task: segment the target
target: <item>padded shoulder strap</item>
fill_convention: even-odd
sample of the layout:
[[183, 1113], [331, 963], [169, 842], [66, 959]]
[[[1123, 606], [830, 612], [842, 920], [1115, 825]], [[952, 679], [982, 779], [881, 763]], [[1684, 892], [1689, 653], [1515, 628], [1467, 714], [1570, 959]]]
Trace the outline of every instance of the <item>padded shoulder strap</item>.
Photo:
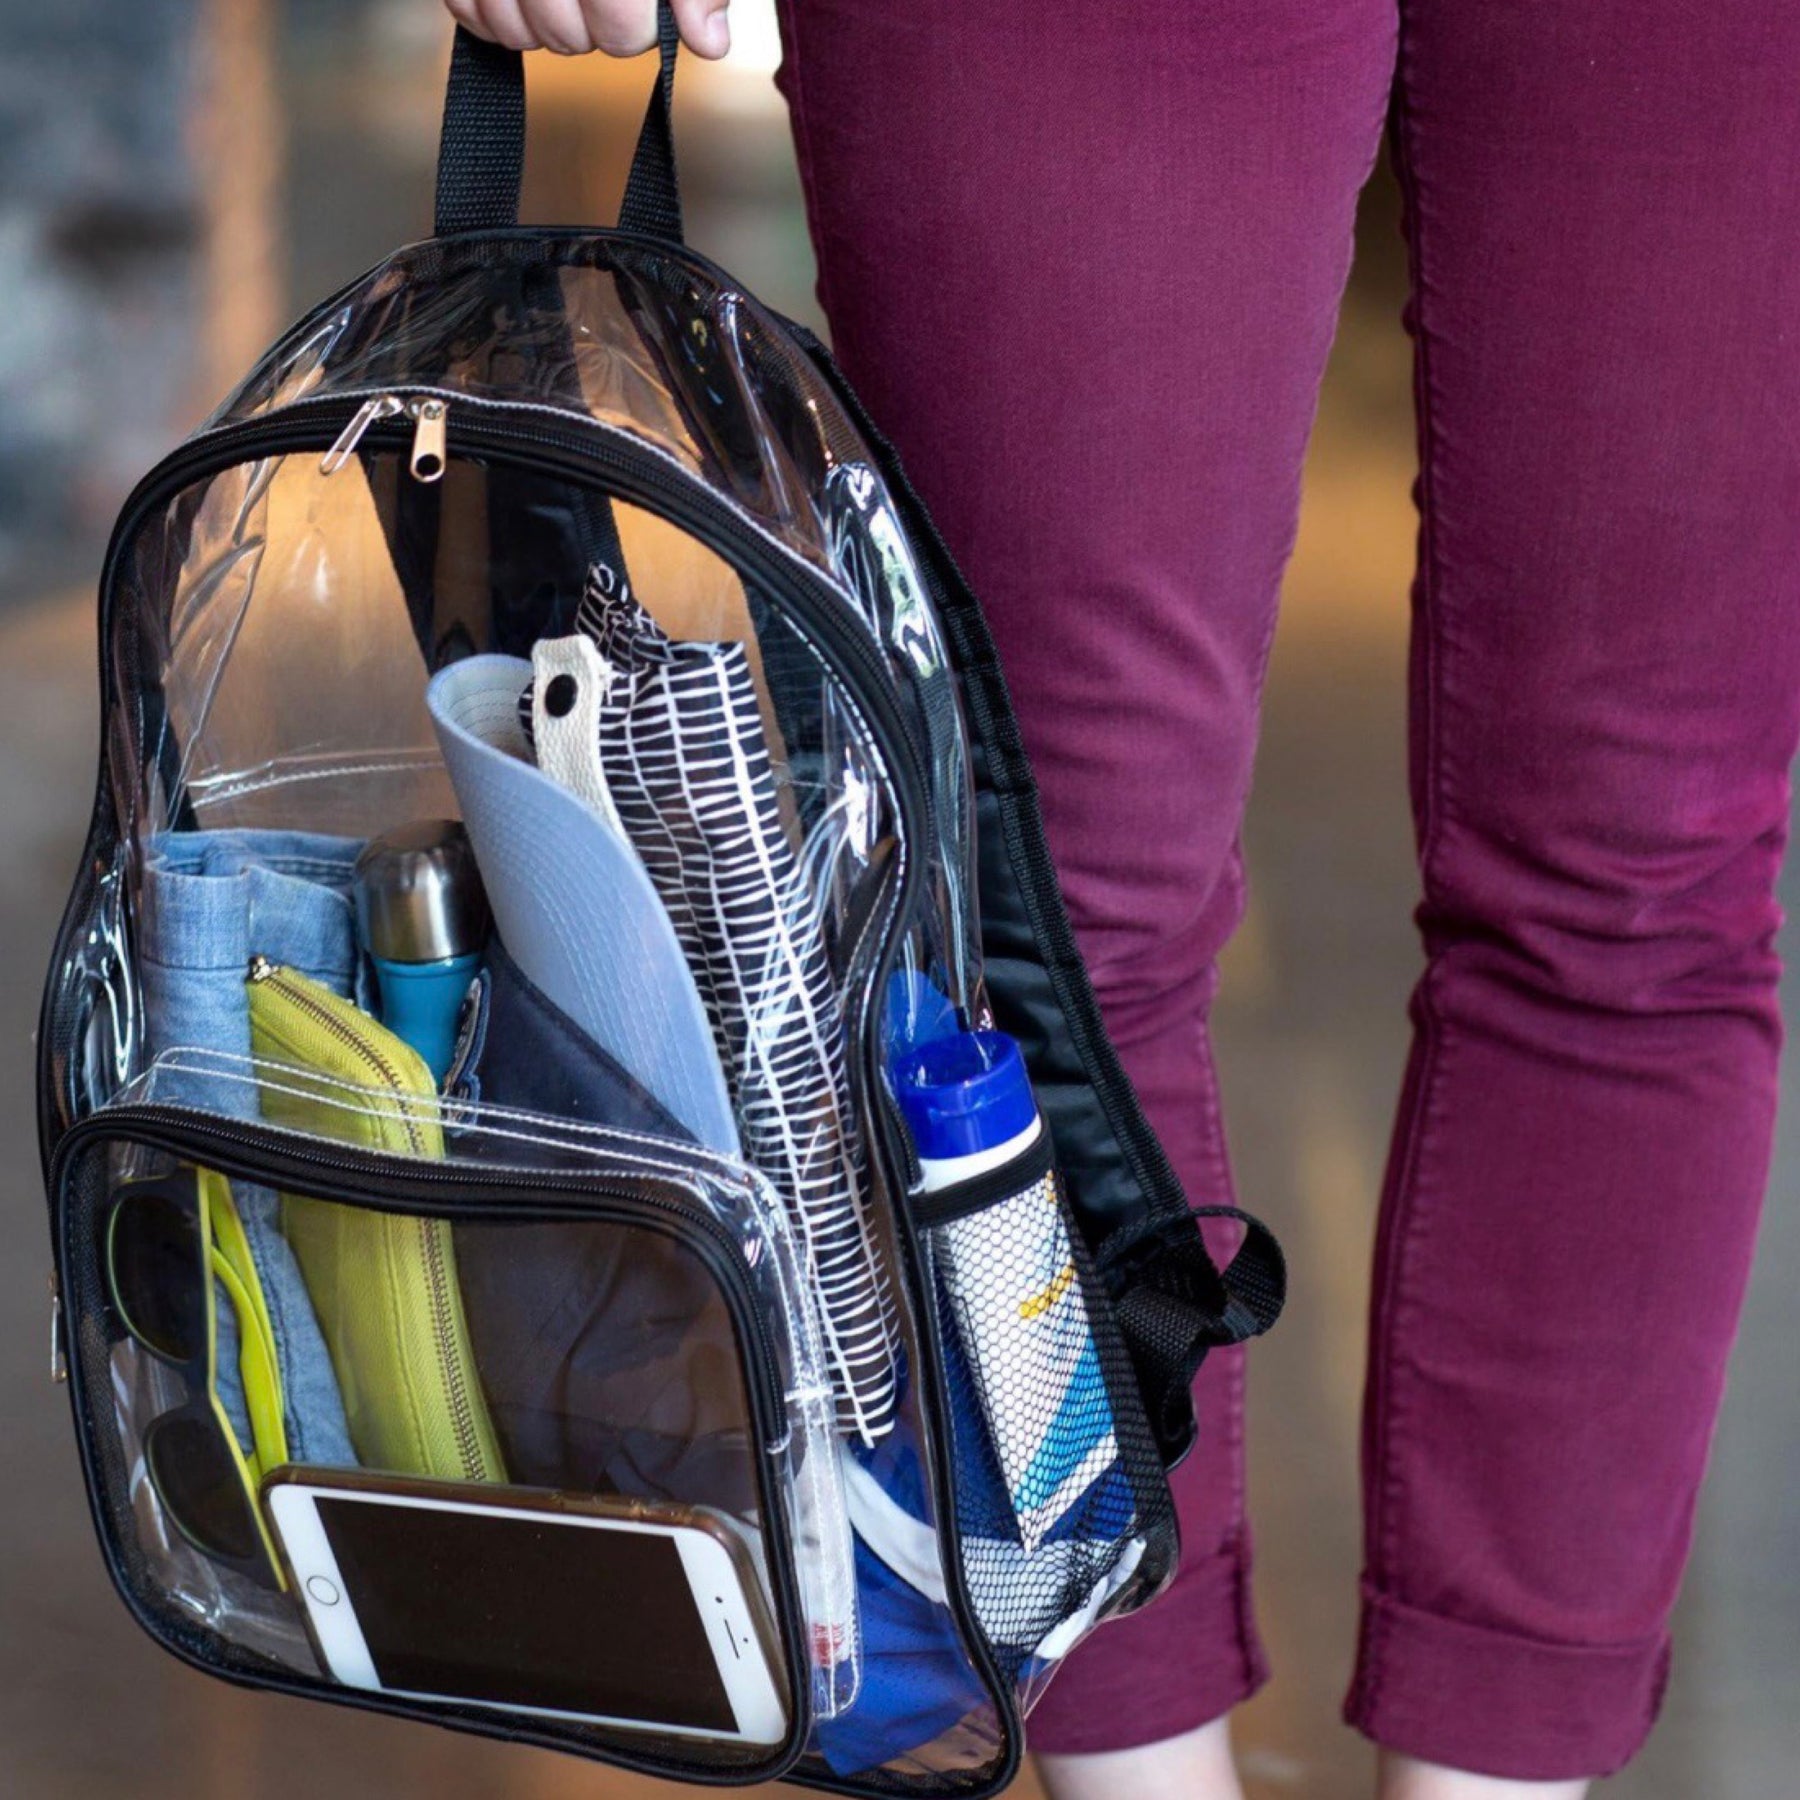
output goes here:
[[[972, 738], [985, 984], [995, 1023], [1023, 1043], [1072, 1209], [1117, 1311], [1161, 1456], [1171, 1468], [1191, 1447], [1196, 1435], [1189, 1386], [1208, 1350], [1256, 1335], [1272, 1325], [1285, 1297], [1285, 1269], [1275, 1239], [1260, 1222], [1224, 1206], [1191, 1211], [1178, 1178], [1142, 1111], [1109, 1037], [1063, 901], [1047, 846], [1034, 780], [992, 638], [979, 605], [888, 444], [816, 335], [785, 320], [786, 329], [834, 391], [873, 454], [900, 511], [940, 611]], [[1196, 1221], [1199, 1216], [1234, 1216], [1247, 1227], [1244, 1244], [1226, 1272], [1213, 1267]]]

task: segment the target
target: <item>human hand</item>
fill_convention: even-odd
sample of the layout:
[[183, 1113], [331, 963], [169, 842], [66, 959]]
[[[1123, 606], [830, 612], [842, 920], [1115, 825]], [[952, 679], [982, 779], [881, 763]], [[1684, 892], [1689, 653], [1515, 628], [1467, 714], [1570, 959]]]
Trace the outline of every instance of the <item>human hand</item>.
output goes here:
[[[444, 0], [449, 11], [459, 23], [477, 35], [517, 50], [544, 48], [566, 56], [596, 51], [628, 57], [652, 48], [657, 40], [656, 0]], [[671, 0], [683, 43], [698, 55], [714, 60], [729, 49], [728, 0]]]

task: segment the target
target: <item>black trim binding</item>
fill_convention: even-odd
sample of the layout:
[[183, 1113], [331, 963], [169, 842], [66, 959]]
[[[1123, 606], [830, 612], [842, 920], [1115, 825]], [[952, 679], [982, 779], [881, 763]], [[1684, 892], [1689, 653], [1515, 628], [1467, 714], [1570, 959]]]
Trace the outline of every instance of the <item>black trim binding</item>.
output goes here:
[[921, 1192], [907, 1202], [916, 1226], [928, 1230], [961, 1220], [1026, 1191], [1055, 1168], [1055, 1150], [1049, 1131], [1040, 1131], [1038, 1138], [1023, 1151], [1005, 1164], [936, 1192]]

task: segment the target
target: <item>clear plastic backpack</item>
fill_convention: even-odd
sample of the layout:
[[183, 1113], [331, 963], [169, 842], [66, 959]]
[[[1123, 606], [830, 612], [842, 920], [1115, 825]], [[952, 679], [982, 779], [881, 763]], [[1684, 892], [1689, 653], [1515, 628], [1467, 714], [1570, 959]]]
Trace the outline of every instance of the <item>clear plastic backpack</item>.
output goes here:
[[664, 6], [662, 64], [617, 231], [518, 228], [524, 90], [519, 58], [459, 33], [446, 112], [435, 237], [398, 253], [309, 313], [125, 505], [101, 579], [103, 738], [93, 825], [50, 969], [41, 1037], [41, 1123], [69, 1387], [99, 1538], [120, 1594], [159, 1643], [229, 1679], [530, 1742], [693, 1782], [794, 1779], [848, 1793], [993, 1793], [1015, 1773], [1028, 1708], [1085, 1633], [1156, 1598], [1178, 1558], [1167, 1471], [1192, 1445], [1191, 1378], [1207, 1350], [1266, 1330], [1283, 1299], [1280, 1254], [1254, 1220], [1222, 1274], [1109, 1046], [1047, 857], [1032, 781], [979, 605], [824, 348], [683, 246], [669, 126], [675, 35]]

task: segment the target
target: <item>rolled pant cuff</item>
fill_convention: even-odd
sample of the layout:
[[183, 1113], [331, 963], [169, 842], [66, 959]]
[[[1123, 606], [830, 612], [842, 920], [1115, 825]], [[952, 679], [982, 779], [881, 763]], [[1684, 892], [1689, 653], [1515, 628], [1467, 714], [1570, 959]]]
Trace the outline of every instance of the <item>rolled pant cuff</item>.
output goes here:
[[1176, 1585], [1146, 1609], [1102, 1626], [1074, 1652], [1030, 1717], [1027, 1735], [1031, 1751], [1067, 1755], [1124, 1750], [1185, 1733], [1224, 1715], [1264, 1684], [1268, 1670], [1252, 1618], [1248, 1556], [1234, 1553], [1215, 1557], [1203, 1566], [1184, 1568]]
[[1365, 1590], [1357, 1669], [1344, 1709], [1345, 1721], [1384, 1747], [1453, 1768], [1517, 1780], [1552, 1780], [1602, 1776], [1618, 1770], [1641, 1748], [1659, 1709], [1668, 1672], [1669, 1644], [1666, 1635], [1615, 1646], [1579, 1646], [1538, 1640], [1421, 1611]]

